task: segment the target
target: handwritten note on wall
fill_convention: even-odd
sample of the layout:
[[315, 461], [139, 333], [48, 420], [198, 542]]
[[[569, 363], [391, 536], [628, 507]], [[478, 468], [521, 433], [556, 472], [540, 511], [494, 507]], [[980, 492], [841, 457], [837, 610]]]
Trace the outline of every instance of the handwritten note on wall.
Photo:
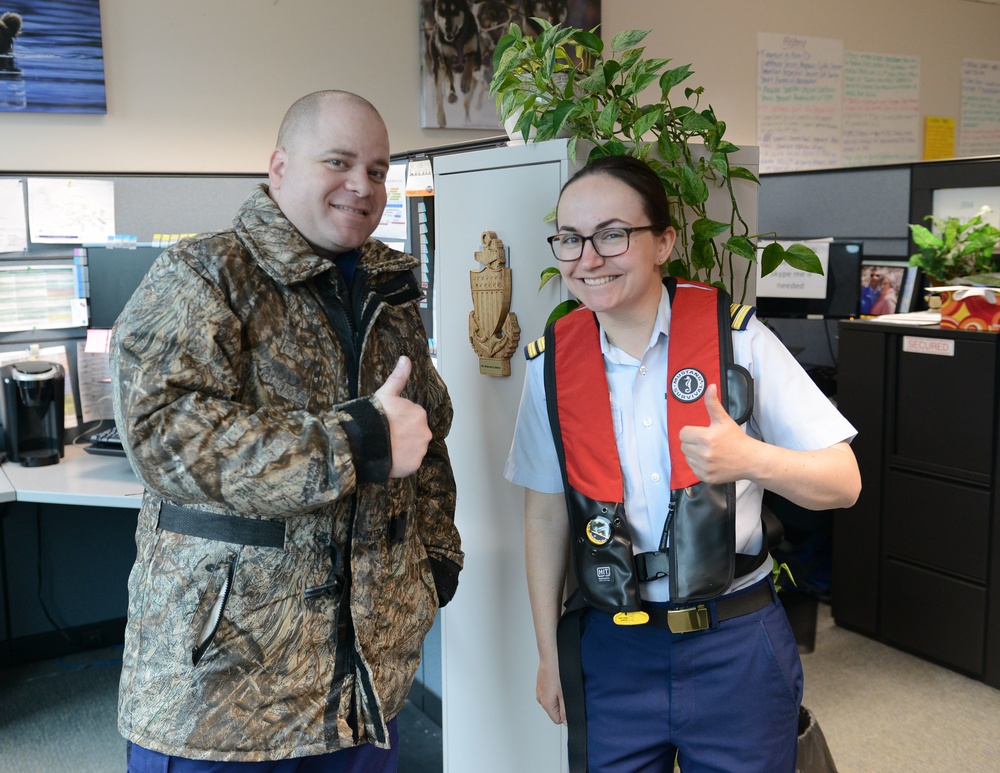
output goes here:
[[959, 134], [959, 153], [963, 156], [991, 155], [1000, 153], [1000, 61], [973, 59], [964, 59], [962, 69], [961, 126]]
[[924, 147], [923, 160], [929, 160], [953, 158], [955, 154], [955, 119], [951, 117], [939, 116], [927, 116], [925, 120], [924, 137]]
[[843, 91], [843, 46], [842, 41], [767, 33], [758, 33], [758, 138], [761, 173], [841, 166], [842, 103]]
[[920, 158], [919, 58], [847, 51], [844, 55], [844, 93], [843, 110], [842, 165], [849, 166], [911, 162]]
[[920, 154], [919, 59], [915, 57], [844, 51], [842, 41], [761, 32], [758, 36], [758, 139], [762, 173], [916, 161]]

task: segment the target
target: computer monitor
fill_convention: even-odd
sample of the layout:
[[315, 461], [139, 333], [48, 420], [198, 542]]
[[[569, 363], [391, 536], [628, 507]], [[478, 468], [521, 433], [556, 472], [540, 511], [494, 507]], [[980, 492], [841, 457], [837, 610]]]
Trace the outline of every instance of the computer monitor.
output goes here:
[[810, 245], [819, 252], [827, 251], [828, 258], [825, 276], [807, 275], [782, 266], [766, 278], [758, 278], [756, 307], [758, 316], [765, 318], [818, 318], [841, 319], [855, 317], [860, 314], [861, 290], [858, 280], [862, 262], [863, 244], [860, 240], [834, 240]]
[[4, 256], [0, 261], [0, 332], [29, 332], [43, 330], [67, 329], [87, 326], [87, 312], [82, 268], [83, 256], [81, 249], [57, 247], [39, 248], [29, 252]]
[[87, 248], [87, 255], [89, 282], [90, 316], [90, 328], [110, 329], [154, 261], [164, 250], [159, 247], [142, 247], [132, 248]]

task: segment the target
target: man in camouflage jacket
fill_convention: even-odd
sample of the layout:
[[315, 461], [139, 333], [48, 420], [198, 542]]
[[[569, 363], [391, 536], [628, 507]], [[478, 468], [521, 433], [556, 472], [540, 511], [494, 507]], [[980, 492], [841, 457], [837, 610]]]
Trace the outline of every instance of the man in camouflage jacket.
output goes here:
[[384, 208], [389, 138], [373, 106], [345, 92], [321, 92], [299, 100], [286, 117], [270, 167], [270, 182], [251, 193], [228, 230], [184, 240], [160, 256], [116, 323], [112, 344], [115, 415], [130, 459], [147, 490], [139, 513], [136, 561], [129, 580], [129, 612], [119, 706], [119, 730], [133, 744], [156, 753], [200, 760], [265, 761], [325, 754], [366, 744], [387, 749], [419, 661], [422, 642], [439, 606], [454, 592], [463, 557], [454, 523], [455, 485], [445, 441], [453, 417], [449, 396], [429, 357], [412, 258], [369, 238]]

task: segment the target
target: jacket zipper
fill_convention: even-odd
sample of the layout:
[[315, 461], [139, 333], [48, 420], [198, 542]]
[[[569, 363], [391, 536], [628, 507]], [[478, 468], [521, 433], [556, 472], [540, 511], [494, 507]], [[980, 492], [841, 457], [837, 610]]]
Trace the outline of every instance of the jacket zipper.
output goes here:
[[233, 584], [238, 557], [234, 555], [230, 563], [220, 591], [200, 632], [195, 645], [192, 649], [192, 665], [196, 667], [213, 641], [220, 625]]
[[[314, 288], [324, 314], [343, 353], [348, 373], [349, 399], [358, 398], [360, 382], [360, 360], [359, 331], [351, 312], [344, 303], [341, 295], [338, 291], [338, 279], [332, 270], [327, 275], [318, 277]], [[351, 571], [350, 566], [354, 525], [357, 515], [357, 497], [353, 496], [350, 515], [343, 554], [340, 558], [342, 565], [342, 583], [335, 621], [336, 650], [333, 679], [341, 684], [353, 669], [356, 648], [350, 604]], [[350, 296], [352, 301], [360, 301], [364, 297], [360, 290], [367, 278], [367, 273], [359, 267], [355, 270]], [[331, 551], [336, 550], [335, 536], [331, 534]], [[334, 563], [330, 573], [335, 571], [336, 557], [332, 552], [331, 559]], [[351, 707], [355, 705], [352, 694]]]

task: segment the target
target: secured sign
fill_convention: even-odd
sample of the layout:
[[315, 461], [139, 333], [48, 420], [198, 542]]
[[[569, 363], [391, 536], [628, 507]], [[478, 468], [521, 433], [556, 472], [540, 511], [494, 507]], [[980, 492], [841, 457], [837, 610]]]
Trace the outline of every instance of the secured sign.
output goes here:
[[934, 338], [914, 336], [903, 336], [902, 345], [902, 352], [943, 356], [955, 356], [955, 343], [953, 339]]

